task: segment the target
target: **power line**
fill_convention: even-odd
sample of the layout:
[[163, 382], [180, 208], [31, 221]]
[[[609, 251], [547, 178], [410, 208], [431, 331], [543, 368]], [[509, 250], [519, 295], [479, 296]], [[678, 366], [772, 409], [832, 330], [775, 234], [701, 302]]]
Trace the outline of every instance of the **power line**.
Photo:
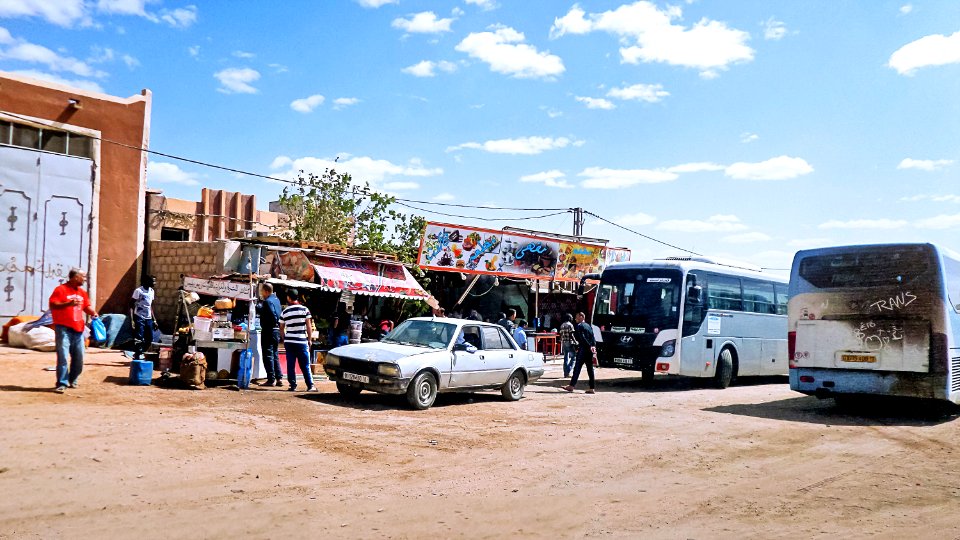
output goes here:
[[460, 215], [441, 212], [433, 210], [425, 209], [401, 202], [397, 202], [398, 205], [422, 212], [431, 213], [448, 217], [453, 217], [467, 219], [476, 219], [490, 221], [516, 221], [537, 219], [541, 219], [567, 213], [571, 210], [567, 209], [559, 212], [554, 212], [542, 215], [513, 217], [482, 217]]
[[602, 221], [639, 236], [651, 241], [697, 256], [703, 256], [702, 254], [674, 245], [655, 238], [644, 234], [609, 220], [589, 211], [584, 210], [584, 213], [592, 216]]

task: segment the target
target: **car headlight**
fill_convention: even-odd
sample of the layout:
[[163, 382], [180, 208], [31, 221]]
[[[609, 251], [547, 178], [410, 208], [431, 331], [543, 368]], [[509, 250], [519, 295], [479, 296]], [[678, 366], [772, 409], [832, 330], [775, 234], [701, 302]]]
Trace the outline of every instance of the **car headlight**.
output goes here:
[[400, 377], [400, 369], [398, 365], [394, 364], [379, 364], [377, 370], [379, 375], [390, 377]]
[[675, 340], [669, 340], [663, 344], [661, 349], [660, 356], [663, 357], [672, 357], [675, 353], [675, 344], [676, 344]]
[[324, 361], [324, 365], [330, 367], [335, 367], [340, 365], [340, 359], [338, 356], [331, 354], [326, 354]]

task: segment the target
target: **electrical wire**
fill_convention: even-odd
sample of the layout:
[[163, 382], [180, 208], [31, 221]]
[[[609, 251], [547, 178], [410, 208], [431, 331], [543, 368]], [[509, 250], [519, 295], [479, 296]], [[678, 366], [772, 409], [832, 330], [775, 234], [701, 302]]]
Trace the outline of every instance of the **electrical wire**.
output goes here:
[[639, 232], [602, 217], [590, 211], [584, 210], [584, 214], [590, 215], [604, 222], [654, 242], [697, 256], [703, 256], [702, 254], [666, 242]]
[[570, 212], [571, 210], [567, 209], [562, 211], [540, 215], [532, 216], [506, 217], [486, 217], [468, 216], [441, 212], [433, 210], [420, 208], [412, 205], [401, 202], [396, 202], [398, 205], [418, 211], [449, 217], [453, 217], [467, 219], [475, 219], [487, 221], [516, 221], [538, 219], [546, 218]]

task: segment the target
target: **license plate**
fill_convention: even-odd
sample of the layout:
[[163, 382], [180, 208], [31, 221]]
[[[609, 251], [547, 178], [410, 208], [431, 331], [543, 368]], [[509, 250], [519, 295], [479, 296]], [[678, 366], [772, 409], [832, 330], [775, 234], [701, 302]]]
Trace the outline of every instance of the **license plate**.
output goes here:
[[842, 354], [840, 359], [844, 362], [859, 363], [877, 363], [877, 357], [873, 355]]
[[632, 365], [633, 363], [633, 359], [629, 358], [614, 358], [614, 363], [619, 364], [623, 364]]
[[365, 383], [369, 383], [370, 380], [368, 376], [350, 373], [345, 371], [342, 375], [342, 379], [358, 382]]

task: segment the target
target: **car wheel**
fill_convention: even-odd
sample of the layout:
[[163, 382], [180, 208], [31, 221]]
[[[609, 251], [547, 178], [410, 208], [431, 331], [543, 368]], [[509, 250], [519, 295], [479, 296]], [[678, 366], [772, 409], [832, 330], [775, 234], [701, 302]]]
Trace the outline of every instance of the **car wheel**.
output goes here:
[[415, 409], [419, 410], [423, 410], [432, 406], [437, 396], [437, 384], [436, 380], [432, 374], [428, 372], [423, 372], [416, 376], [409, 386], [406, 394], [408, 403]]
[[524, 392], [526, 380], [522, 372], [518, 370], [514, 372], [500, 390], [504, 398], [509, 401], [515, 401], [520, 400]]
[[721, 389], [727, 388], [731, 383], [733, 376], [733, 356], [730, 348], [724, 348], [718, 357], [714, 379], [714, 386]]
[[337, 382], [336, 384], [338, 392], [345, 397], [353, 399], [357, 397], [362, 393], [362, 389], [343, 382]]

